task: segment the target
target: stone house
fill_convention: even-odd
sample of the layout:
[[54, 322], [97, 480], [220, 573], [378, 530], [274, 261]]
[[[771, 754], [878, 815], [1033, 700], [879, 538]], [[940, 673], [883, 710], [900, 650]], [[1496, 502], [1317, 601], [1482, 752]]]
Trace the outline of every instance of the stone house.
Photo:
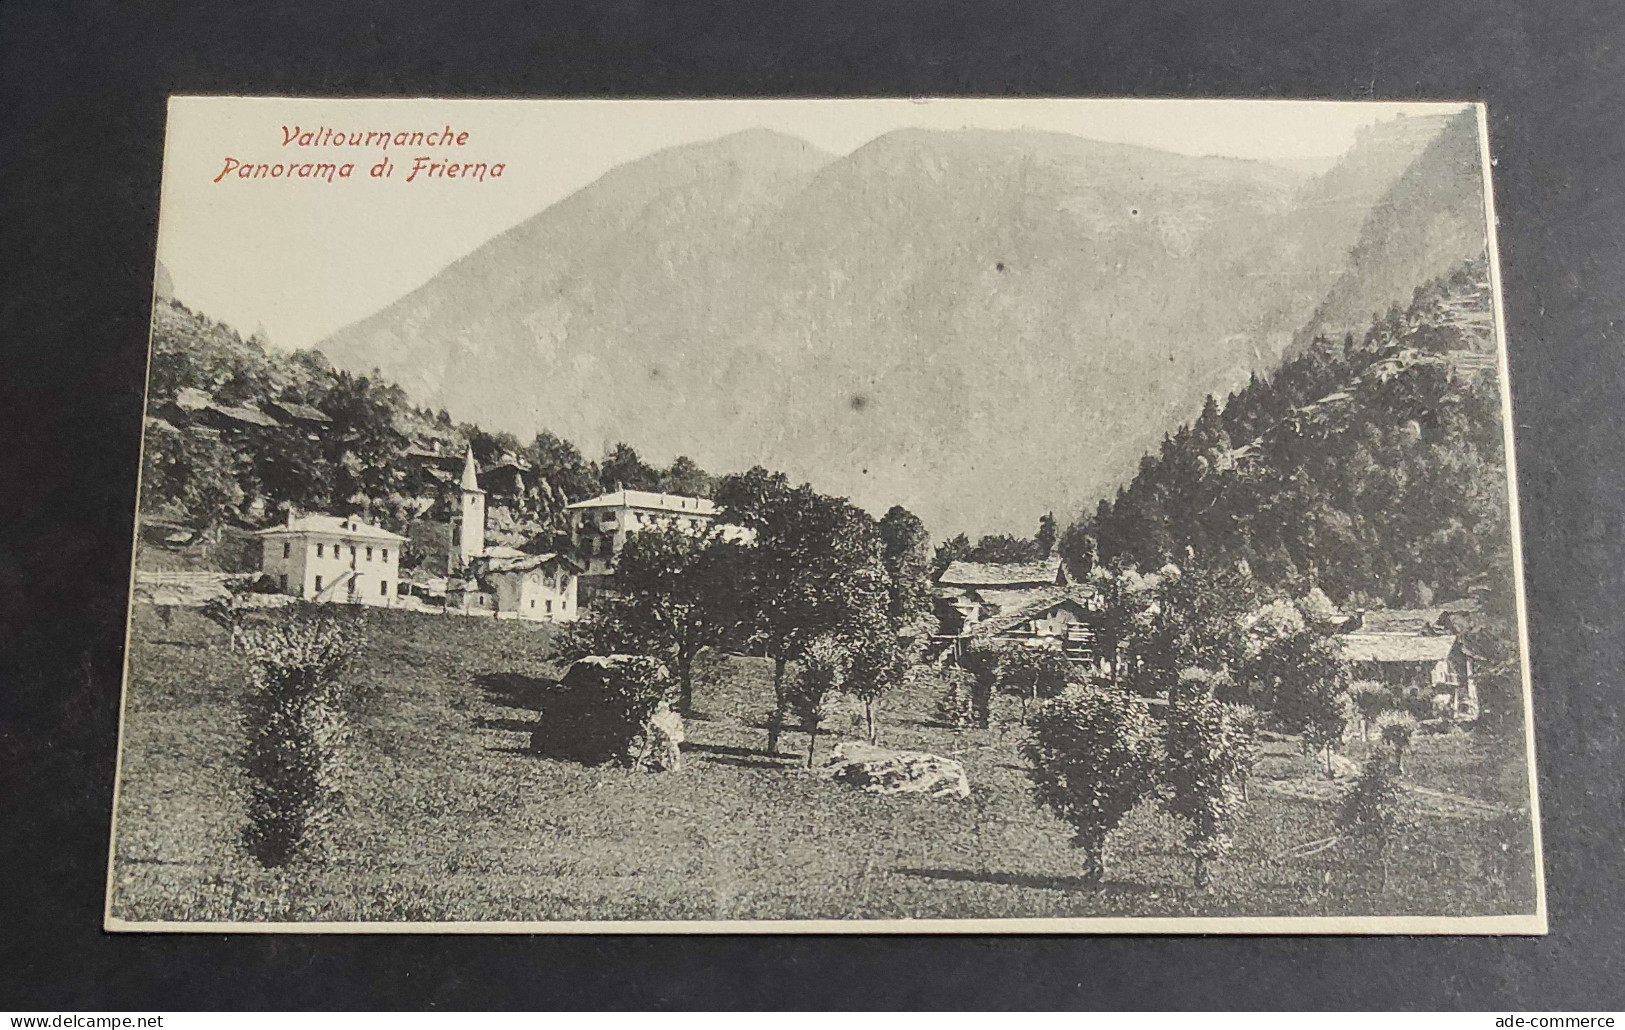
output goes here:
[[1479, 702], [1471, 658], [1463, 648], [1458, 635], [1430, 628], [1372, 631], [1360, 621], [1356, 621], [1336, 638], [1354, 678], [1379, 682], [1406, 696], [1428, 698], [1440, 711], [1448, 711], [1457, 718], [1474, 719], [1479, 715]]

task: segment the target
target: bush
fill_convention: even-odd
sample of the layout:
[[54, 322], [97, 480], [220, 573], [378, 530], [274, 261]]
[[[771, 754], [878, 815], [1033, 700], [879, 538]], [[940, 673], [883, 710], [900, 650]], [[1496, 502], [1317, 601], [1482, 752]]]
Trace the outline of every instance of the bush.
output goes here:
[[953, 666], [943, 669], [942, 675], [945, 685], [936, 702], [934, 716], [941, 723], [952, 728], [962, 730], [971, 728], [976, 725], [974, 698], [974, 677], [966, 671]]
[[968, 693], [971, 716], [971, 724], [979, 728], [989, 728], [993, 695], [998, 684], [999, 668], [1003, 655], [1004, 647], [986, 640], [971, 645], [959, 658], [959, 666], [969, 674]]
[[1389, 711], [1378, 717], [1375, 727], [1379, 740], [1393, 752], [1396, 773], [1403, 774], [1405, 753], [1409, 748], [1418, 729], [1418, 721], [1405, 712]]
[[1004, 693], [1020, 699], [1023, 716], [1026, 712], [1029, 701], [1034, 702], [1056, 696], [1067, 687], [1071, 673], [1070, 665], [1059, 651], [1013, 643], [1001, 649], [994, 670], [999, 689]]
[[1397, 708], [1397, 700], [1392, 691], [1385, 685], [1376, 681], [1363, 680], [1352, 683], [1349, 688], [1349, 696], [1360, 719], [1362, 740], [1369, 740], [1369, 730], [1382, 714]]
[[1379, 872], [1378, 893], [1386, 889], [1389, 859], [1398, 836], [1412, 824], [1409, 800], [1400, 782], [1397, 763], [1379, 754], [1367, 762], [1360, 775], [1344, 795], [1335, 820], [1337, 828], [1374, 859]]
[[1104, 847], [1108, 835], [1152, 788], [1158, 757], [1155, 734], [1146, 702], [1120, 689], [1074, 688], [1044, 703], [1030, 722], [1032, 735], [1024, 748], [1038, 800], [1074, 827], [1073, 845], [1085, 851], [1085, 881], [1098, 884], [1104, 878]]
[[355, 622], [330, 615], [298, 611], [264, 628], [242, 633], [242, 646], [249, 663], [250, 689], [244, 701], [243, 719], [246, 741], [242, 762], [249, 781], [248, 823], [243, 840], [250, 854], [267, 867], [283, 866], [307, 849], [343, 802], [337, 783], [342, 773], [344, 746], [348, 736], [342, 709], [340, 675], [359, 648], [361, 639]]
[[676, 685], [663, 662], [645, 655], [586, 656], [574, 662], [542, 699], [539, 724], [532, 737], [531, 751], [596, 765], [611, 762], [629, 767], [635, 765], [651, 732], [651, 722], [663, 704], [671, 703]]

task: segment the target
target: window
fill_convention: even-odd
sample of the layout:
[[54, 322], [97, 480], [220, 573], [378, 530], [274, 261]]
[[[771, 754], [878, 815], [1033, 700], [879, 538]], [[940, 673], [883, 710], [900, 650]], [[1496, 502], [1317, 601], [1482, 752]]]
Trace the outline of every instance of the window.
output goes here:
[[369, 546], [366, 549], [366, 561], [371, 562], [373, 559], [373, 547]]
[[547, 600], [545, 609], [547, 613], [552, 613], [553, 602], [551, 600]]
[[350, 556], [352, 560], [357, 559], [357, 547], [353, 543], [350, 547]]
[[288, 559], [291, 555], [291, 542], [283, 542], [282, 555], [283, 559]]
[[389, 552], [387, 548], [383, 548], [381, 557], [383, 561], [387, 562], [389, 559]]
[[314, 582], [315, 590], [319, 593], [323, 588], [323, 577], [319, 574], [315, 576]]
[[388, 584], [387, 580], [380, 580], [380, 596], [388, 597]]
[[535, 608], [535, 601], [533, 598], [529, 603], [529, 607], [533, 609]]
[[324, 549], [325, 545], [321, 543], [317, 543], [317, 557], [320, 558], [324, 556]]

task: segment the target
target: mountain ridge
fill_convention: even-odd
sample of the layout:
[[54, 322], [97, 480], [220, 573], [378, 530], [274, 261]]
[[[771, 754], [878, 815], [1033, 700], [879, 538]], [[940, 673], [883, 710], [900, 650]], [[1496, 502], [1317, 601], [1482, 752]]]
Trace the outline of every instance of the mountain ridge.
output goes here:
[[[625, 440], [648, 454], [690, 453], [710, 469], [767, 464], [878, 509], [902, 502], [939, 531], [1026, 529], [1042, 510], [1076, 510], [1122, 482], [1145, 447], [1213, 392], [1223, 393], [1277, 362], [1331, 285], [1370, 212], [1365, 199], [1391, 189], [1425, 125], [1412, 124], [1394, 142], [1378, 126], [1365, 150], [1399, 147], [1397, 158], [1309, 178], [1267, 162], [1183, 155], [1032, 130], [896, 130], [841, 157], [763, 129], [661, 152], [620, 167], [478, 248], [383, 310], [335, 333], [319, 347], [339, 367], [383, 370], [421, 402], [522, 435], [548, 428], [591, 448]], [[1362, 185], [1353, 210], [1333, 219], [1302, 216], [1299, 206], [1318, 184], [1341, 173]]]

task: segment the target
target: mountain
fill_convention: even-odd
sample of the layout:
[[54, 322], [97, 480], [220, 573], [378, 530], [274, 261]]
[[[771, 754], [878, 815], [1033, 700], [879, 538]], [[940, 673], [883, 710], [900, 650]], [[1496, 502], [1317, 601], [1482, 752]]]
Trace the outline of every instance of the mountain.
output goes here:
[[1475, 113], [1469, 109], [1452, 117], [1442, 131], [1431, 135], [1428, 144], [1369, 212], [1345, 268], [1312, 316], [1295, 336], [1295, 347], [1300, 348], [1318, 335], [1337, 338], [1348, 332], [1361, 333], [1369, 322], [1395, 305], [1408, 306], [1417, 287], [1480, 255], [1486, 247], [1486, 215], [1481, 158]]
[[922, 516], [935, 533], [1029, 530], [1044, 510], [1076, 511], [1130, 475], [1139, 454], [1213, 391], [1224, 392], [1276, 363], [1342, 271], [1372, 209], [1428, 143], [1426, 119], [1376, 125], [1336, 166], [1315, 179], [1263, 162], [1193, 157], [1036, 131], [893, 131], [840, 158], [789, 137], [759, 130], [657, 153], [619, 168], [479, 248], [394, 304], [322, 342], [321, 351], [340, 368], [380, 369], [422, 403], [526, 437], [545, 427], [592, 450], [622, 439], [660, 461], [682, 452], [717, 471], [766, 464], [879, 512], [899, 502]]

